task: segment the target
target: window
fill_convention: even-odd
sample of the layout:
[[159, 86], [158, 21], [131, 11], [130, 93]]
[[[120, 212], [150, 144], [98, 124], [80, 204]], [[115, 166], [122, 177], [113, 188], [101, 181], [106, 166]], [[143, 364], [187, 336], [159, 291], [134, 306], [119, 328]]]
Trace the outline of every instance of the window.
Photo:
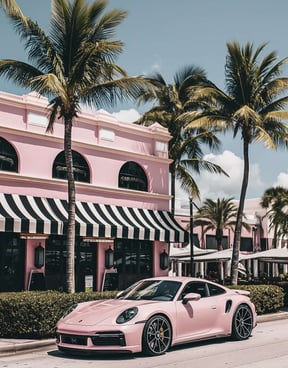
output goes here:
[[[217, 242], [215, 236], [216, 235], [206, 235], [206, 248], [209, 249], [216, 249], [217, 251]], [[227, 249], [229, 248], [228, 243], [228, 238], [227, 236], [223, 236], [222, 239], [222, 245], [223, 249]]]
[[220, 295], [225, 293], [226, 291], [222, 288], [216, 285], [211, 284], [207, 283], [208, 289], [209, 291], [209, 295], [212, 296]]
[[[78, 153], [79, 152], [73, 151], [72, 150], [73, 168], [74, 177], [75, 181], [84, 182], [90, 182], [90, 171], [87, 163], [83, 156]], [[63, 151], [59, 153], [55, 159], [53, 166], [52, 175], [53, 178], [62, 179], [67, 179], [67, 167], [65, 161], [65, 155], [64, 151]]]
[[202, 281], [198, 281], [200, 282], [192, 282], [187, 285], [184, 289], [182, 293], [182, 299], [186, 294], [191, 293], [196, 293], [201, 295], [201, 298], [210, 296], [214, 296], [223, 294], [226, 292], [222, 287], [204, 282]]
[[134, 190], [144, 191], [148, 191], [148, 186], [147, 179], [146, 175], [144, 171], [137, 163], [133, 162], [128, 162], [124, 164], [120, 170], [119, 175], [119, 184], [118, 184], [120, 188], [124, 188]]
[[[45, 273], [46, 285], [48, 290], [63, 290], [65, 286], [67, 254], [67, 244], [65, 239], [60, 236], [51, 236], [46, 240], [45, 255]], [[85, 279], [87, 275], [93, 279], [93, 289], [95, 292], [96, 284], [96, 243], [92, 242], [84, 242], [79, 239], [81, 238], [76, 237], [75, 242], [75, 288], [77, 292], [85, 291]]]
[[122, 290], [128, 287], [128, 286], [141, 279], [149, 277], [152, 277], [153, 263], [153, 258], [152, 254], [153, 244], [151, 241], [144, 241], [125, 239], [116, 239], [114, 245], [114, 266], [117, 270], [119, 277], [119, 289]]
[[195, 293], [200, 294], [202, 298], [207, 296], [207, 292], [206, 283], [204, 282], [191, 282], [185, 287], [182, 293], [182, 299], [186, 294], [191, 293]]
[[24, 274], [25, 247], [25, 240], [19, 238], [19, 235], [11, 233], [0, 233], [0, 292], [15, 291], [19, 291], [23, 290], [24, 286], [23, 274]]
[[240, 251], [245, 251], [252, 252], [253, 250], [253, 239], [251, 238], [241, 237], [240, 246]]
[[6, 140], [4, 138], [0, 137], [0, 170], [12, 172], [18, 172], [18, 157], [16, 152], [12, 145]]

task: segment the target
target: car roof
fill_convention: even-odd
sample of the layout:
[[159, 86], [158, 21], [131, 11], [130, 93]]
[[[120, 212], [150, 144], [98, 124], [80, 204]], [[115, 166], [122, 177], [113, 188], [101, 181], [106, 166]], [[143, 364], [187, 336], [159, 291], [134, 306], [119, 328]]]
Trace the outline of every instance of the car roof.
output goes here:
[[174, 281], [182, 282], [195, 281], [205, 281], [209, 282], [209, 280], [194, 277], [182, 276], [160, 276], [156, 277], [147, 278], [144, 280], [157, 280]]

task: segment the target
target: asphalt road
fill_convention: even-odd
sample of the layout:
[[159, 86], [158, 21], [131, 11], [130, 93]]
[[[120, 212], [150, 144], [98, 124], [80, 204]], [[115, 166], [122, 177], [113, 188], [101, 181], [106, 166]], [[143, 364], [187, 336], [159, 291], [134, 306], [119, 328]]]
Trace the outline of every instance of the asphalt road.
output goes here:
[[288, 335], [288, 320], [277, 320], [264, 323], [259, 323], [254, 330], [253, 335], [249, 340], [238, 342], [227, 339], [220, 339], [180, 346], [172, 349], [164, 355], [159, 357], [147, 357], [141, 354], [129, 355], [99, 355], [92, 357], [73, 357], [65, 355], [57, 350], [55, 346], [29, 351], [8, 356], [0, 356], [0, 368], [89, 368], [93, 367], [110, 368], [119, 368], [119, 366], [125, 368], [192, 368], [204, 368], [208, 367], [219, 368], [269, 368], [273, 367], [282, 368], [287, 368], [288, 364], [288, 351], [287, 347]]

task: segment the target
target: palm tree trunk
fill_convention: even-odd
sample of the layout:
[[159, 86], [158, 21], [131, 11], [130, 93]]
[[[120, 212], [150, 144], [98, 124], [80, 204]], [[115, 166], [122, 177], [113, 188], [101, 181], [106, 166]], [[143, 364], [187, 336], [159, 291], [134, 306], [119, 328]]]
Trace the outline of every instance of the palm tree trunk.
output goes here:
[[277, 248], [278, 232], [278, 224], [275, 224], [274, 231], [274, 233], [272, 243], [272, 248]]
[[[222, 251], [223, 249], [222, 241], [223, 239], [223, 230], [218, 228], [217, 230], [216, 228], [216, 237], [217, 247], [217, 251]], [[221, 279], [222, 269], [222, 262], [218, 262], [217, 266], [218, 274], [218, 279], [220, 283], [224, 284], [224, 280]]]
[[75, 274], [74, 267], [75, 259], [74, 261], [75, 249], [75, 184], [73, 170], [72, 147], [71, 148], [72, 134], [72, 119], [65, 119], [65, 129], [64, 144], [65, 158], [67, 170], [68, 197], [68, 216], [67, 237], [67, 241], [66, 248], [67, 246], [66, 273], [66, 291], [69, 293], [75, 293]]
[[171, 212], [174, 217], [175, 214], [175, 192], [176, 192], [175, 188], [176, 184], [175, 169], [173, 164], [170, 165], [171, 183], [171, 202]]
[[245, 201], [248, 184], [249, 172], [249, 143], [244, 139], [243, 146], [244, 168], [242, 183], [240, 197], [238, 210], [237, 214], [235, 230], [234, 237], [232, 257], [231, 268], [231, 281], [232, 285], [237, 285], [238, 281], [238, 267], [240, 250], [241, 238], [242, 221]]

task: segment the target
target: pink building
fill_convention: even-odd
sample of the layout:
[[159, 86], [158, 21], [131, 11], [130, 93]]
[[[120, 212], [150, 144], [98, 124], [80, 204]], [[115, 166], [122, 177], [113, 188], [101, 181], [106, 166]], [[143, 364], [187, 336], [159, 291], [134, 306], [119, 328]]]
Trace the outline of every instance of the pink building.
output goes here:
[[[76, 291], [123, 288], [140, 278], [168, 273], [166, 256], [169, 242], [181, 243], [188, 240], [188, 235], [173, 218], [169, 212], [169, 166], [168, 151], [169, 133], [157, 123], [148, 128], [118, 121], [114, 116], [100, 109], [95, 113], [83, 113], [74, 121], [72, 143], [77, 204], [76, 213]], [[0, 291], [30, 290], [34, 287], [61, 290], [64, 284], [66, 263], [65, 238], [67, 222], [67, 187], [63, 145], [64, 128], [61, 120], [56, 122], [53, 134], [46, 133], [48, 101], [33, 94], [18, 96], [1, 92], [0, 97]]]

